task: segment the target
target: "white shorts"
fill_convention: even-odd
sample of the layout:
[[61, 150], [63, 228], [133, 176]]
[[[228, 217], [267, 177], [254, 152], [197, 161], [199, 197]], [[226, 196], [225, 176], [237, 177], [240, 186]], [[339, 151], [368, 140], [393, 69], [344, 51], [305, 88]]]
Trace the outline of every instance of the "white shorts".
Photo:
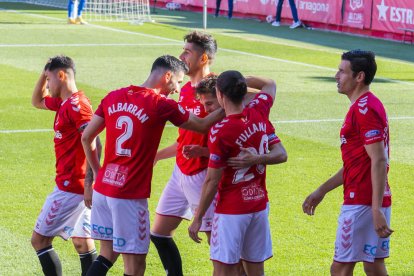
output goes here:
[[55, 187], [53, 192], [49, 194], [43, 206], [34, 228], [34, 231], [39, 234], [48, 237], [52, 237], [59, 236], [66, 240], [73, 237], [86, 238], [91, 238], [90, 213], [91, 212], [84, 204], [84, 196], [79, 194], [62, 191]]
[[147, 254], [150, 241], [150, 224], [147, 199], [122, 199], [105, 196], [96, 191], [93, 192], [91, 221], [92, 231], [92, 238], [99, 240], [108, 240], [113, 241], [113, 250], [118, 253], [135, 254]]
[[212, 231], [210, 245], [210, 256], [211, 260], [227, 264], [234, 264], [239, 263], [240, 259], [249, 262], [261, 263], [272, 257], [272, 245], [268, 215], [268, 209], [266, 209], [255, 213], [238, 215], [220, 214], [214, 214]]
[[[338, 227], [336, 236], [334, 261], [346, 263], [351, 262], [374, 262], [375, 259], [385, 258], [389, 257], [389, 246], [390, 238], [379, 238], [374, 229], [371, 206], [361, 205], [342, 205], [341, 212], [338, 221]], [[387, 208], [382, 208], [384, 215], [389, 226], [390, 224], [391, 206]]]
[[[155, 212], [160, 215], [167, 216], [179, 217], [187, 220], [191, 220], [198, 207], [201, 195], [203, 185], [206, 175], [207, 170], [203, 170], [197, 174], [189, 176], [182, 173], [176, 164], [171, 177], [164, 189]], [[214, 213], [216, 200], [214, 199], [204, 216], [200, 230], [202, 232], [211, 231], [212, 221]]]

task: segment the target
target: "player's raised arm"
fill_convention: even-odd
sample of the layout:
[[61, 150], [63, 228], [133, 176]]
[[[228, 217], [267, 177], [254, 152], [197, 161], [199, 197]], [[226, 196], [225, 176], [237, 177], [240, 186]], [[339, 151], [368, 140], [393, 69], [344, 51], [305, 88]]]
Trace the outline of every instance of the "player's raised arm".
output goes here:
[[223, 109], [221, 108], [211, 113], [207, 116], [203, 118], [200, 118], [195, 115], [191, 113], [190, 113], [188, 121], [180, 125], [179, 127], [182, 128], [195, 131], [202, 133], [207, 133], [212, 125], [220, 120], [224, 118], [225, 114]]
[[339, 171], [320, 186], [312, 193], [306, 198], [302, 205], [303, 212], [309, 215], [314, 215], [316, 207], [317, 207], [327, 193], [343, 184], [343, 166]]
[[[250, 88], [256, 89], [263, 93], [265, 93], [272, 97], [274, 101], [276, 94], [276, 84], [274, 80], [255, 76], [248, 76], [244, 79], [246, 79], [247, 86]], [[251, 90], [248, 92], [252, 92], [255, 90]]]
[[40, 109], [47, 109], [44, 99], [48, 94], [47, 85], [47, 77], [44, 70], [43, 70], [39, 77], [38, 81], [37, 82], [33, 91], [32, 98], [31, 102], [34, 107]]

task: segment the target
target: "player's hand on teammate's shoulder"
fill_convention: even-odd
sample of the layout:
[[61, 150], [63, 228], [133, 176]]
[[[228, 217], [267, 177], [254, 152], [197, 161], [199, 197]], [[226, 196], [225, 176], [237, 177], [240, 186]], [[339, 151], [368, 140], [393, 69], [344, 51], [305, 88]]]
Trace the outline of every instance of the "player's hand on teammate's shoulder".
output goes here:
[[325, 195], [326, 194], [322, 193], [319, 189], [317, 189], [306, 198], [302, 205], [303, 212], [309, 215], [314, 215], [315, 211], [316, 208], [323, 199]]

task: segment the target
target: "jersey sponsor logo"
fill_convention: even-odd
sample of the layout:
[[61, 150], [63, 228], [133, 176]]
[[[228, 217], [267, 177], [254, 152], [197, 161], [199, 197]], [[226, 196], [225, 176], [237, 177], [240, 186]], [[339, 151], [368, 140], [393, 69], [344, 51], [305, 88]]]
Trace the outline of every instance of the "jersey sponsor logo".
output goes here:
[[365, 136], [366, 138], [370, 138], [380, 135], [380, 131], [378, 130], [371, 130], [367, 132], [366, 131]]
[[382, 242], [380, 249], [385, 252], [388, 252], [390, 247], [389, 246], [389, 240], [386, 240]]
[[363, 250], [364, 254], [365, 254], [369, 256], [374, 256], [376, 255], [377, 247], [378, 246], [371, 245], [369, 244], [365, 244]]
[[243, 201], [257, 201], [263, 199], [265, 196], [265, 192], [263, 188], [256, 183], [252, 183], [252, 184], [242, 188], [241, 190], [242, 196]]
[[72, 235], [74, 228], [69, 226], [65, 226], [63, 230], [63, 232], [65, 232], [69, 237], [72, 236]]
[[144, 108], [140, 108], [136, 105], [129, 103], [118, 103], [116, 104], [112, 104], [112, 105], [108, 107], [108, 115], [110, 116], [118, 112], [126, 112], [130, 113], [136, 117], [142, 123], [143, 123], [149, 119], [148, 115], [145, 112]]
[[55, 134], [55, 138], [58, 139], [62, 139], [63, 138], [61, 132], [60, 131], [56, 131]]
[[113, 229], [109, 227], [105, 227], [100, 225], [94, 224], [92, 224], [92, 231], [93, 233], [102, 237], [111, 237], [113, 233]]
[[221, 158], [219, 155], [214, 154], [210, 154], [210, 160], [214, 161], [218, 161], [222, 159]]
[[187, 108], [188, 111], [193, 113], [194, 115], [199, 116], [201, 114], [201, 110], [200, 106], [196, 106], [195, 108]]
[[103, 183], [118, 187], [123, 187], [126, 182], [128, 174], [128, 168], [125, 166], [121, 166], [117, 164], [108, 164], [105, 169], [104, 174], [102, 180]]

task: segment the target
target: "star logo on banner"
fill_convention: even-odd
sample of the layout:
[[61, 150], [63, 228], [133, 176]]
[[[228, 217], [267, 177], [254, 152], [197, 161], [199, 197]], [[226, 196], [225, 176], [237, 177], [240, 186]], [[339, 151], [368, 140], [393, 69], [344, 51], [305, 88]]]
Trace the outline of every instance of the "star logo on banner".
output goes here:
[[387, 19], [386, 13], [389, 8], [389, 7], [385, 5], [384, 0], [382, 0], [381, 3], [381, 5], [376, 5], [378, 9], [379, 13], [378, 21], [379, 20], [381, 20], [386, 21]]

